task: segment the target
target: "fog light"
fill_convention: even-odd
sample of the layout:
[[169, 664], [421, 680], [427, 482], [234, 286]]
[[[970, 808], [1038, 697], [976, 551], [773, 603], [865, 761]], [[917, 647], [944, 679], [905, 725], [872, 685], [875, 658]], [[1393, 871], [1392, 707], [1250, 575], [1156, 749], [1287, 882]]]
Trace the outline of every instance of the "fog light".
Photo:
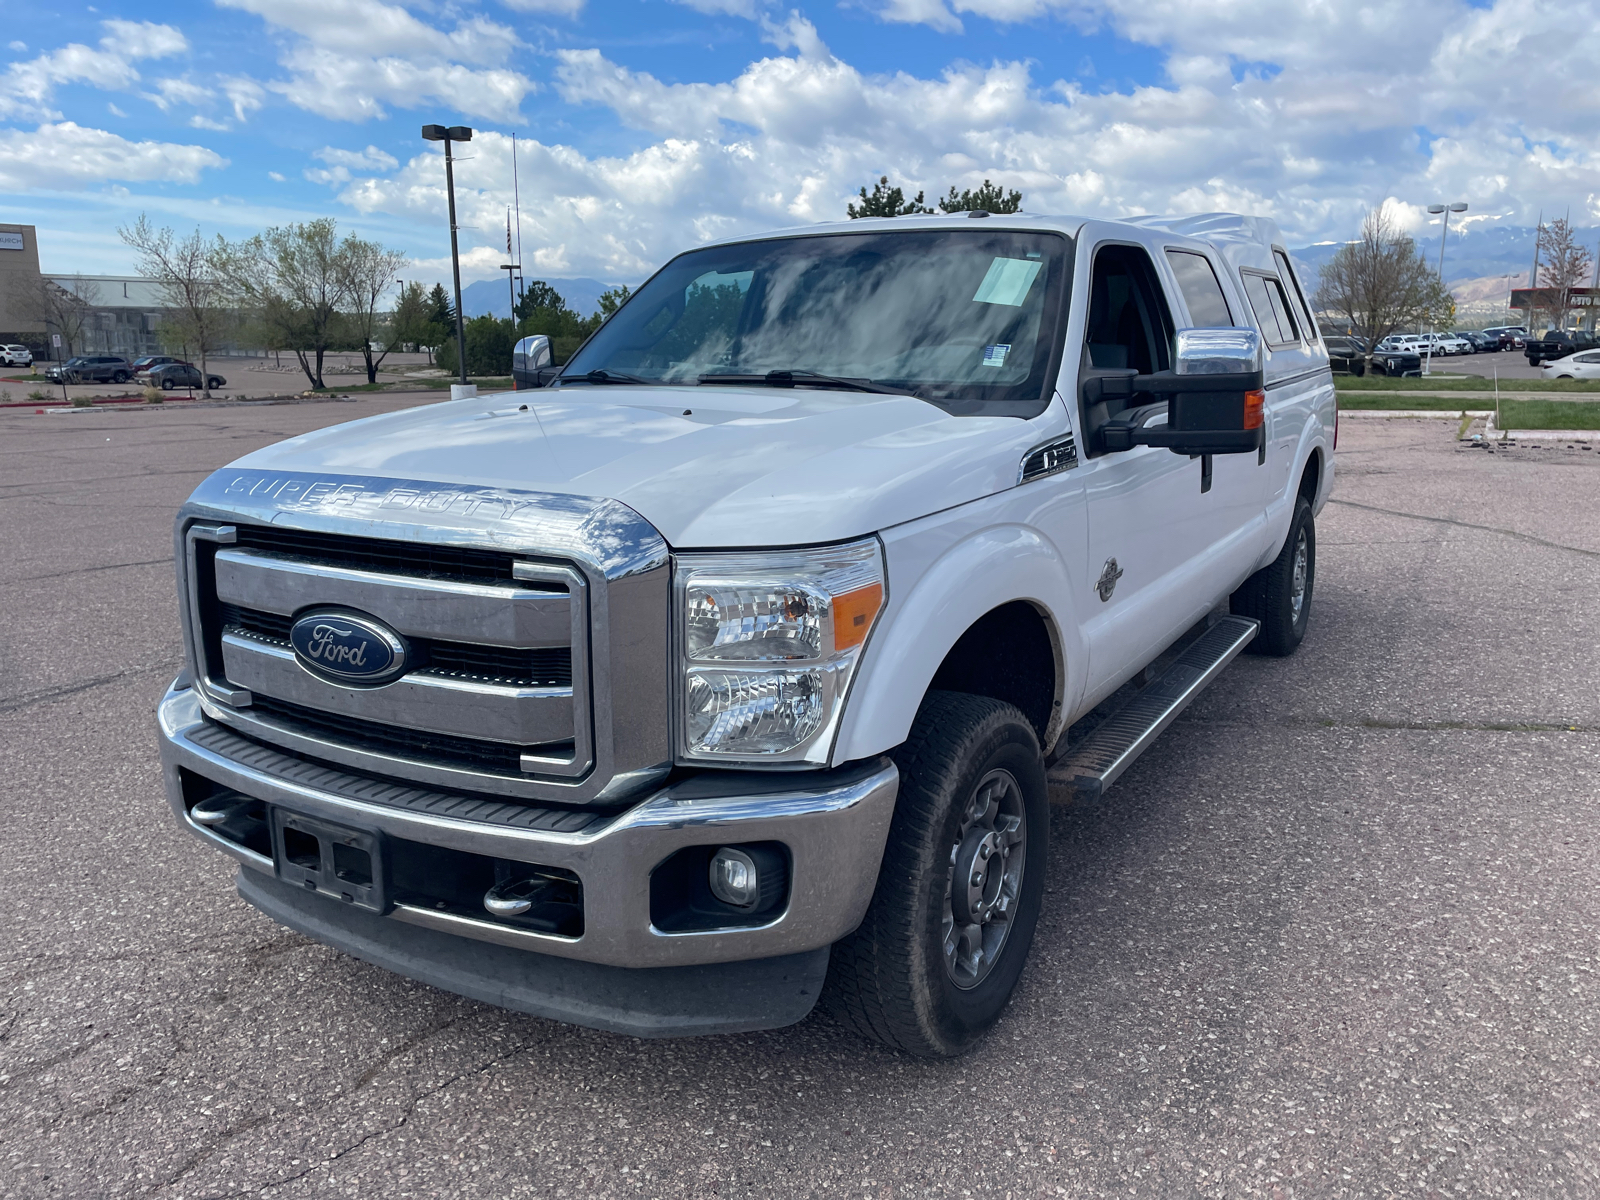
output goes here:
[[709, 871], [709, 882], [713, 895], [722, 902], [736, 908], [748, 910], [755, 908], [759, 901], [761, 893], [759, 873], [756, 864], [750, 855], [738, 849], [724, 847], [717, 850], [712, 858]]

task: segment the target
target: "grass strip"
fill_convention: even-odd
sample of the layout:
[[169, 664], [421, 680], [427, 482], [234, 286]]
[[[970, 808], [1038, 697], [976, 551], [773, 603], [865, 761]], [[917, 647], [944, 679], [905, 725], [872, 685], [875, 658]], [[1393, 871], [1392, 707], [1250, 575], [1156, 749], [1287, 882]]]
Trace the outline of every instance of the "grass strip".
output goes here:
[[1498, 428], [1518, 430], [1600, 430], [1600, 402], [1506, 401], [1502, 400]]
[[[1368, 375], [1363, 377], [1335, 376], [1335, 387], [1339, 392], [1390, 391], [1435, 391], [1494, 392], [1495, 384], [1492, 378], [1474, 376], [1460, 379], [1420, 378], [1411, 377], [1401, 378]], [[1557, 380], [1500, 378], [1499, 385], [1500, 391], [1568, 393], [1600, 392], [1600, 380]]]

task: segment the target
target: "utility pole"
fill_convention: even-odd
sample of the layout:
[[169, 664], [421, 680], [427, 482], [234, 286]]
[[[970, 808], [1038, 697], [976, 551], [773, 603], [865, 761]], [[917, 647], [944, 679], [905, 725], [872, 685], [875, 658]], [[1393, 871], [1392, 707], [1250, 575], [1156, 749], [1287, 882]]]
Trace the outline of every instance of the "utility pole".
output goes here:
[[421, 130], [424, 140], [444, 142], [453, 279], [456, 316], [457, 348], [459, 383], [452, 386], [452, 399], [465, 398], [476, 395], [476, 388], [468, 382], [459, 263], [458, 232], [453, 181], [452, 142], [470, 141], [474, 132], [469, 126], [447, 127], [439, 125], [424, 125]]
[[1542, 208], [1539, 213], [1537, 226], [1533, 260], [1533, 264], [1530, 270], [1528, 304], [1525, 319], [1527, 326], [1528, 337], [1534, 336], [1534, 318], [1536, 298], [1537, 278], [1540, 250], [1539, 242], [1542, 235]]

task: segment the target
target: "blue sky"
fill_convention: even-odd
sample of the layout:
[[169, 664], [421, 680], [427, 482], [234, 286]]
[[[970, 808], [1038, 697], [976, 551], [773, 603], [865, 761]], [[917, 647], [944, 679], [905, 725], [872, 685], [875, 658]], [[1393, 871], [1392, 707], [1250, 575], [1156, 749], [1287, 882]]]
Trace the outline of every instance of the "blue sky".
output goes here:
[[457, 167], [468, 279], [495, 276], [511, 194], [510, 134], [517, 134], [527, 274], [636, 280], [673, 252], [710, 237], [837, 217], [854, 189], [881, 173], [931, 194], [992, 179], [1023, 190], [1027, 209], [1115, 215], [1226, 208], [1274, 216], [1297, 243], [1350, 236], [1367, 206], [1386, 202], [1421, 236], [1429, 232], [1424, 206], [1437, 198], [1469, 200], [1468, 231], [1570, 208], [1578, 225], [1600, 221], [1600, 0], [1480, 3], [1434, 0], [1378, 8], [1351, 0], [859, 0], [791, 8], [755, 0], [199, 0], [44, 7], [5, 0], [13, 40], [0, 67], [0, 220], [36, 224], [47, 271], [131, 271], [115, 227], [147, 211], [155, 222], [240, 237], [272, 224], [326, 215], [412, 255], [415, 277], [442, 278], [448, 260], [441, 162], [417, 137], [422, 122], [467, 123], [482, 131]]

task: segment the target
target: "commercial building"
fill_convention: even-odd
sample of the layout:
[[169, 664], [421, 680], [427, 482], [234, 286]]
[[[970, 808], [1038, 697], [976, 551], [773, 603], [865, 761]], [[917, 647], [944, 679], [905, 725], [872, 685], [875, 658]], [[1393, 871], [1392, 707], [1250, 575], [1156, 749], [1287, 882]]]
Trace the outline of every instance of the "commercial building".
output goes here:
[[0, 342], [27, 344], [38, 352], [49, 341], [44, 323], [32, 300], [41, 282], [40, 263], [34, 227], [30, 225], [0, 224]]

